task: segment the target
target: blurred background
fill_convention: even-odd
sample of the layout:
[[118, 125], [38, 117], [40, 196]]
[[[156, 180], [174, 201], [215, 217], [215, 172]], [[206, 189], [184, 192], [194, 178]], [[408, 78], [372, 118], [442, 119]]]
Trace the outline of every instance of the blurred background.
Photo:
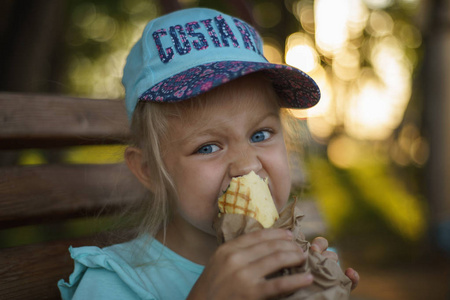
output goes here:
[[[320, 230], [339, 251], [342, 267], [354, 267], [361, 275], [360, 285], [352, 294], [352, 299], [450, 299], [450, 66], [450, 1], [444, 0], [211, 0], [2, 0], [0, 4], [0, 91], [67, 95], [90, 98], [123, 99], [124, 91], [120, 81], [127, 53], [139, 37], [146, 23], [161, 14], [182, 8], [200, 6], [214, 8], [237, 16], [254, 25], [263, 36], [265, 54], [269, 61], [288, 64], [300, 68], [316, 80], [322, 91], [321, 103], [309, 110], [293, 112], [299, 124], [307, 129], [300, 138], [303, 146], [298, 152], [299, 170], [293, 193], [306, 202], [313, 202], [325, 227]], [[20, 152], [0, 151], [0, 165], [26, 165], [56, 163], [112, 163], [122, 161], [123, 145], [99, 147], [79, 147], [56, 152], [30, 149]], [[68, 234], [76, 235], [92, 229], [92, 220], [84, 220], [55, 229], [42, 226], [0, 231], [0, 246], [7, 247]]]

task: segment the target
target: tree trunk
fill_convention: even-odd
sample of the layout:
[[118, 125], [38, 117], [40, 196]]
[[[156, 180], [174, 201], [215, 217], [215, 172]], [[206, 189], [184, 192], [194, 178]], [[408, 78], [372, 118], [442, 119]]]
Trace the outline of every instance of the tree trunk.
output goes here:
[[450, 251], [450, 242], [448, 238], [450, 234], [450, 122], [450, 0], [439, 0], [430, 2], [433, 7], [430, 16], [430, 23], [426, 33], [426, 51], [424, 69], [424, 110], [427, 130], [430, 143], [430, 155], [428, 163], [427, 176], [428, 197], [430, 205], [431, 228], [437, 236], [437, 241], [445, 250]]
[[2, 45], [0, 52], [0, 90], [28, 92], [59, 92], [61, 84], [57, 83], [60, 77], [63, 48], [61, 41], [64, 37], [64, 25], [66, 13], [66, 1], [60, 0], [18, 0], [14, 1], [8, 0], [0, 3], [0, 30], [1, 34], [0, 41]]

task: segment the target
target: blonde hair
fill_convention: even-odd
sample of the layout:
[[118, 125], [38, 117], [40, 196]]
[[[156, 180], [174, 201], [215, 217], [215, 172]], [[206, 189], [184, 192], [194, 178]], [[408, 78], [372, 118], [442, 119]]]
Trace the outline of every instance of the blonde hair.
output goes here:
[[140, 204], [141, 206], [138, 211], [140, 215], [139, 233], [148, 233], [153, 237], [160, 229], [165, 228], [171, 215], [171, 208], [174, 197], [176, 193], [173, 182], [165, 167], [161, 152], [161, 146], [167, 138], [168, 110], [165, 105], [140, 101], [137, 105], [133, 114], [131, 126], [131, 138], [130, 145], [142, 149], [143, 162], [147, 167], [151, 176], [152, 188]]
[[138, 211], [140, 215], [139, 233], [147, 233], [154, 237], [159, 230], [164, 230], [172, 215], [172, 209], [177, 195], [175, 186], [165, 166], [163, 159], [164, 145], [170, 143], [167, 132], [170, 117], [182, 118], [185, 111], [200, 110], [207, 116], [207, 110], [203, 109], [207, 107], [208, 99], [215, 97], [230, 90], [234, 92], [238, 90], [241, 85], [249, 82], [241, 79], [254, 80], [261, 77], [265, 82], [260, 92], [267, 93], [275, 98], [280, 109], [280, 116], [282, 120], [284, 131], [288, 133], [285, 139], [288, 149], [295, 147], [298, 143], [296, 128], [297, 123], [287, 109], [280, 108], [280, 99], [275, 92], [269, 79], [260, 73], [242, 77], [234, 82], [233, 89], [228, 89], [227, 85], [223, 85], [209, 92], [188, 100], [176, 103], [157, 103], [141, 101], [136, 105], [131, 124], [131, 146], [142, 149], [143, 159], [149, 170], [152, 184], [152, 190], [142, 202]]

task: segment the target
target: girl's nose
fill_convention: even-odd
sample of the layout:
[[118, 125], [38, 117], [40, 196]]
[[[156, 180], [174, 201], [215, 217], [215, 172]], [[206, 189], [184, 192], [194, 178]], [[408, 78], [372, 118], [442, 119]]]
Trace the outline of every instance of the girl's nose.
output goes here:
[[253, 171], [258, 174], [258, 173], [262, 168], [262, 164], [257, 154], [249, 147], [244, 148], [246, 149], [242, 149], [232, 155], [231, 161], [229, 167], [229, 176], [232, 177], [242, 176], [247, 174]]

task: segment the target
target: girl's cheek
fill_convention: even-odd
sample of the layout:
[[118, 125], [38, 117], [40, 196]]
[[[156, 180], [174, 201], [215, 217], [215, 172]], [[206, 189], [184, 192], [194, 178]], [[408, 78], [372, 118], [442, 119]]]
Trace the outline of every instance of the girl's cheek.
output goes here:
[[279, 195], [279, 197], [276, 197], [275, 202], [275, 204], [278, 210], [280, 211], [287, 203], [289, 199], [291, 189], [290, 178], [289, 179], [282, 183], [281, 189]]

